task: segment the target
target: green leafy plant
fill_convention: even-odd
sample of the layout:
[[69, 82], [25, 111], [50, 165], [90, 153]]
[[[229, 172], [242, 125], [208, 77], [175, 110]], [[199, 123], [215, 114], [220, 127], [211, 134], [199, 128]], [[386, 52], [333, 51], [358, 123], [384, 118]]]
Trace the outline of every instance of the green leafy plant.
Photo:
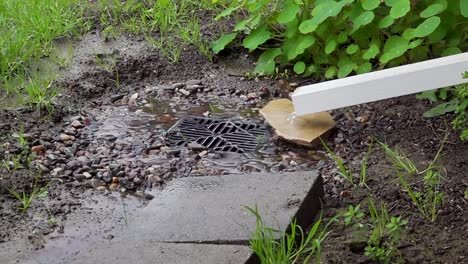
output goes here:
[[256, 218], [256, 228], [250, 240], [250, 246], [259, 259], [261, 264], [283, 264], [308, 263], [313, 257], [320, 260], [321, 245], [327, 236], [326, 227], [321, 231], [319, 229], [322, 223], [322, 218], [317, 220], [306, 235], [303, 229], [293, 220], [290, 226], [290, 232], [288, 233], [266, 226], [261, 217], [257, 209], [246, 207]]
[[[373, 231], [369, 237], [368, 243], [365, 249], [365, 255], [371, 259], [380, 263], [400, 263], [402, 262], [401, 258], [399, 254], [398, 246], [400, 242], [402, 233], [402, 229], [408, 224], [407, 220], [402, 220], [401, 217], [391, 217], [388, 222], [387, 221], [383, 230], [378, 229], [374, 227]], [[379, 218], [375, 224], [377, 225], [381, 225], [384, 223], [379, 222]]]
[[[468, 84], [461, 84], [453, 87], [424, 92], [417, 96], [418, 99], [428, 99], [433, 102], [439, 102], [439, 104], [424, 113], [423, 116], [429, 118], [444, 115], [448, 113], [452, 113], [456, 115], [452, 121], [452, 127], [456, 130], [460, 130], [460, 138], [463, 140], [468, 140]], [[463, 72], [463, 78], [468, 78], [468, 72]]]
[[305, 76], [313, 75], [327, 78], [344, 77], [354, 73], [360, 74], [387, 67], [426, 59], [432, 56], [442, 56], [460, 53], [468, 48], [468, 44], [464, 40], [467, 30], [468, 5], [465, 0], [426, 0], [422, 1], [400, 0], [277, 0], [243, 0], [231, 2], [216, 18], [216, 21], [229, 16], [237, 16], [238, 22], [230, 33], [225, 34], [211, 44], [214, 53], [218, 53], [240, 36], [245, 36], [240, 44], [251, 52], [258, 50], [262, 52], [256, 64], [255, 74], [274, 74], [277, 65], [293, 67], [295, 73]]
[[381, 202], [379, 207], [376, 206], [373, 198], [369, 196], [368, 203], [370, 221], [366, 220], [362, 211], [360, 211], [360, 205], [354, 206], [350, 205], [348, 211], [342, 214], [342, 217], [345, 225], [353, 225], [355, 232], [364, 233], [355, 237], [363, 238], [367, 241], [364, 249], [365, 251], [365, 255], [371, 259], [380, 263], [394, 263], [400, 261], [398, 248], [403, 232], [403, 227], [407, 224], [407, 220], [403, 220], [399, 217], [390, 216], [384, 202]]
[[442, 176], [437, 172], [432, 170], [428, 170], [425, 174], [423, 181], [423, 186], [419, 189], [410, 185], [403, 174], [399, 173], [399, 178], [402, 185], [410, 197], [413, 202], [417, 207], [421, 214], [429, 221], [434, 222], [437, 218], [440, 206], [443, 201], [444, 195], [440, 188], [440, 184]]
[[346, 225], [354, 224], [356, 228], [360, 228], [363, 226], [358, 222], [364, 217], [364, 213], [361, 211], [360, 210], [360, 204], [359, 204], [356, 206], [350, 205], [347, 211], [343, 214], [345, 226]]

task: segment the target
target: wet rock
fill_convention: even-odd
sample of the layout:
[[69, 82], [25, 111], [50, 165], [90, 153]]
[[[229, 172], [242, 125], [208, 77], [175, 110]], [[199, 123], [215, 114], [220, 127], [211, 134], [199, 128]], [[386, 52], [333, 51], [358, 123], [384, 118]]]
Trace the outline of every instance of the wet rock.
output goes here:
[[78, 129], [83, 127], [82, 123], [80, 121], [76, 120], [72, 122], [71, 125], [73, 128]]
[[76, 160], [82, 164], [83, 165], [88, 165], [90, 164], [90, 160], [85, 156], [79, 156]]
[[77, 181], [82, 181], [86, 180], [86, 177], [82, 174], [75, 174], [74, 177]]
[[111, 103], [115, 103], [118, 100], [122, 99], [125, 95], [126, 94], [114, 94], [116, 95], [111, 95], [110, 97], [110, 101]]
[[180, 149], [168, 149], [163, 152], [165, 153], [169, 156], [176, 156], [180, 155], [181, 151]]
[[352, 196], [352, 193], [348, 190], [344, 190], [340, 192], [340, 196], [343, 200], [344, 199], [348, 198]]
[[91, 180], [91, 186], [96, 189], [101, 186], [103, 186], [106, 184], [103, 181], [95, 178]]
[[75, 140], [75, 137], [70, 135], [65, 134], [61, 134], [60, 136], [60, 140], [64, 142], [72, 141]]
[[369, 116], [360, 116], [356, 118], [356, 122], [357, 121], [361, 123], [365, 123], [369, 120]]
[[140, 169], [135, 169], [133, 170], [129, 173], [127, 177], [129, 180], [133, 180], [136, 177], [140, 175]]
[[179, 89], [178, 92], [186, 96], [189, 96], [190, 95], [190, 91], [183, 89]]
[[37, 155], [41, 155], [45, 153], [46, 152], [46, 148], [42, 145], [36, 145], [38, 146], [34, 146], [31, 148], [31, 152], [33, 152], [37, 154]]
[[84, 172], [82, 173], [84, 177], [85, 176], [86, 179], [91, 179], [93, 176], [88, 172]]
[[143, 181], [142, 181], [140, 177], [136, 177], [133, 179], [133, 183], [137, 185], [137, 186], [141, 185]]
[[193, 151], [202, 151], [207, 149], [206, 146], [204, 146], [200, 144], [193, 142], [189, 143], [188, 144], [188, 148]]
[[119, 183], [112, 183], [109, 187], [110, 190], [113, 191], [120, 189], [119, 188]]
[[137, 101], [137, 100], [139, 97], [139, 93], [135, 93], [129, 98], [128, 103], [128, 105], [132, 106], [136, 105]]
[[149, 184], [149, 185], [156, 184], [162, 184], [164, 181], [157, 175], [150, 175], [150, 177], [149, 175], [147, 179]]
[[38, 162], [37, 167], [42, 173], [49, 173], [50, 171], [50, 169], [48, 167], [41, 163], [39, 163]]
[[53, 169], [51, 173], [51, 175], [55, 177], [60, 175], [63, 171], [63, 169], [59, 167], [57, 167]]
[[174, 89], [179, 89], [185, 87], [186, 84], [182, 83], [175, 83], [171, 85], [171, 88]]
[[195, 80], [190, 80], [186, 82], [185, 83], [186, 86], [197, 85], [201, 85], [202, 83], [202, 81], [201, 80], [193, 79]]

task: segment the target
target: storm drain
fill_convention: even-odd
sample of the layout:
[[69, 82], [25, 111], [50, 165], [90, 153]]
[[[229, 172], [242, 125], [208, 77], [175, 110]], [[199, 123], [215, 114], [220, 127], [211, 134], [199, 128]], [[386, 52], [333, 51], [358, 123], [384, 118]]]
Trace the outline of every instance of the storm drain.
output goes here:
[[242, 153], [252, 152], [256, 150], [260, 142], [264, 141], [267, 132], [265, 126], [258, 124], [246, 122], [225, 120], [200, 117], [185, 117], [179, 121], [168, 131], [166, 139], [171, 146], [185, 146], [189, 143], [194, 142], [204, 146], [208, 149], [218, 151]]

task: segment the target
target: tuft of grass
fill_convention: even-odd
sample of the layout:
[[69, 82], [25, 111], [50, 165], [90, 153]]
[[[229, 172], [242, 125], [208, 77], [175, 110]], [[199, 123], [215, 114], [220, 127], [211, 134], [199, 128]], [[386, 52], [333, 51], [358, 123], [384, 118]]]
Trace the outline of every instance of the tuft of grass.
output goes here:
[[428, 170], [441, 169], [436, 166], [436, 162], [443, 156], [442, 152], [448, 139], [450, 133], [446, 133], [443, 138], [439, 147], [434, 157], [429, 164], [424, 170], [419, 170], [415, 164], [402, 150], [397, 147], [393, 149], [387, 144], [381, 141], [377, 140], [378, 144], [384, 149], [386, 155], [396, 169], [408, 174], [419, 175], [425, 174]]
[[39, 178], [37, 178], [33, 186], [33, 191], [29, 194], [28, 194], [24, 191], [20, 193], [20, 192], [10, 189], [8, 189], [11, 195], [12, 195], [21, 202], [21, 207], [19, 207], [20, 210], [25, 211], [29, 208], [34, 199], [40, 197], [38, 198], [44, 197], [48, 195], [48, 191], [47, 190], [50, 185], [50, 183], [45, 186], [46, 187], [39, 188], [37, 184]]
[[317, 220], [306, 236], [303, 229], [293, 220], [290, 226], [291, 233], [286, 233], [282, 231], [266, 226], [263, 221], [257, 209], [246, 207], [256, 218], [257, 225], [250, 242], [250, 246], [259, 259], [261, 264], [283, 264], [308, 263], [315, 257], [316, 261], [320, 260], [321, 246], [327, 236], [326, 227], [321, 232], [319, 229], [322, 223], [322, 219]]
[[28, 105], [36, 111], [40, 115], [44, 111], [50, 114], [54, 109], [53, 103], [58, 94], [57, 90], [54, 86], [55, 78], [51, 77], [35, 77], [28, 79], [30, 80], [24, 84], [24, 90], [27, 94], [26, 103]]
[[18, 75], [23, 76], [28, 72], [29, 63], [33, 60], [44, 56], [48, 56], [53, 48], [53, 41], [60, 37], [72, 36], [78, 33], [84, 24], [82, 17], [83, 10], [78, 0], [31, 0], [27, 1], [19, 0], [3, 0], [0, 4], [0, 27], [3, 31], [0, 35], [0, 79], [3, 81], [13, 78]]
[[[442, 155], [442, 151], [450, 134], [446, 133], [434, 157], [429, 164], [424, 170], [418, 170], [414, 162], [405, 155], [401, 150], [397, 149], [393, 150], [386, 144], [379, 141], [379, 143], [382, 147], [395, 168], [402, 186], [418, 209], [421, 214], [429, 221], [434, 222], [437, 218], [439, 210], [444, 198], [444, 194], [440, 187], [442, 179], [441, 171], [444, 169], [436, 164]], [[409, 175], [418, 176], [423, 175], [422, 186], [413, 186], [409, 184], [407, 178]]]
[[388, 146], [388, 144], [379, 141], [380, 146], [383, 148], [387, 156], [396, 169], [404, 171], [409, 174], [419, 174], [419, 172], [416, 166], [411, 159], [410, 160], [407, 156], [401, 149], [397, 148], [393, 149]]
[[357, 182], [354, 178], [353, 173], [350, 169], [346, 168], [344, 160], [337, 156], [324, 141], [320, 138], [322, 144], [326, 150], [335, 162], [339, 169], [338, 173], [342, 176], [355, 188], [359, 186], [369, 188], [367, 185], [367, 162], [369, 157], [372, 152], [373, 141], [369, 146], [368, 150], [365, 155], [362, 161], [361, 160], [361, 165], [359, 174], [359, 178]]
[[444, 193], [441, 191], [440, 186], [441, 179], [442, 177], [439, 172], [431, 170], [427, 170], [423, 179], [423, 184], [422, 188], [418, 190], [416, 187], [412, 187], [405, 178], [403, 174], [399, 173], [399, 178], [401, 183], [403, 187], [410, 197], [413, 202], [417, 207], [421, 214], [429, 221], [434, 222], [437, 218], [440, 206], [443, 201], [444, 197]]

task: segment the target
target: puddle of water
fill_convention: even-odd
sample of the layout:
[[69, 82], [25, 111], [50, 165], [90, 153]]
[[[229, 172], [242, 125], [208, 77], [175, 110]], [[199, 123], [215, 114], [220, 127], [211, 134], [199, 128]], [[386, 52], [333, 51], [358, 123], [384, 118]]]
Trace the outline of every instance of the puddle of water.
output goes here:
[[[129, 107], [125, 106], [115, 107], [96, 113], [97, 119], [90, 127], [91, 137], [105, 140], [110, 138], [132, 145], [133, 149], [143, 148], [151, 138], [164, 137], [165, 133], [170, 128], [180, 119], [187, 116], [202, 116], [208, 112], [212, 118], [241, 118], [243, 114], [247, 113], [251, 115], [259, 115], [249, 108], [221, 102], [180, 103], [168, 100], [151, 100], [144, 107]], [[190, 168], [186, 175], [236, 174], [246, 172], [268, 172], [274, 170], [273, 166], [278, 166], [278, 156], [274, 142], [267, 140], [271, 136], [267, 135], [264, 139], [259, 139], [259, 147], [256, 152], [252, 153], [209, 152], [195, 167]], [[140, 153], [135, 155], [125, 156], [125, 161], [133, 161], [151, 165], [167, 166], [175, 157], [159, 153], [151, 155], [144, 155]], [[192, 154], [182, 146], [180, 158], [189, 161]]]

